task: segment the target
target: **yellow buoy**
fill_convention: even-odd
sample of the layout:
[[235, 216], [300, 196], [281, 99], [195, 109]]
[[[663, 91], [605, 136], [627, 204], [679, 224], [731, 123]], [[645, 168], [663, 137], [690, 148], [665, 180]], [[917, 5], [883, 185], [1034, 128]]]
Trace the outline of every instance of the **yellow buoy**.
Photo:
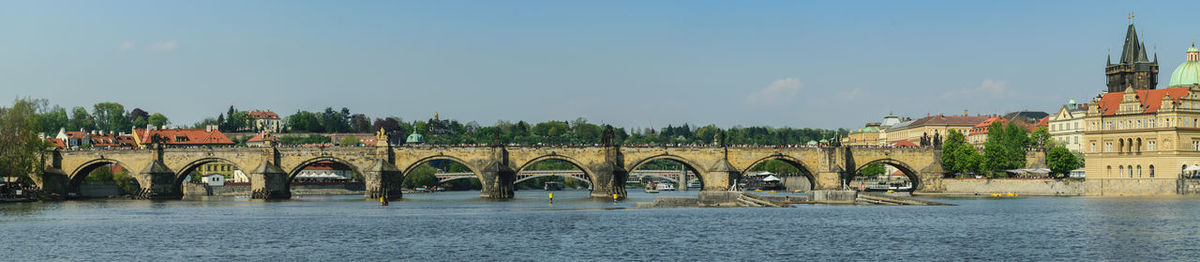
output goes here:
[[893, 190], [888, 190], [887, 193], [895, 193], [895, 191]]
[[778, 193], [774, 190], [770, 190], [772, 191], [768, 191], [768, 193]]
[[804, 191], [801, 190], [794, 190], [793, 193], [800, 193]]
[[759, 189], [756, 189], [753, 191], [757, 192], [761, 192], [763, 190]]
[[614, 203], [617, 202], [619, 197], [617, 196], [619, 195], [614, 193], [612, 196]]

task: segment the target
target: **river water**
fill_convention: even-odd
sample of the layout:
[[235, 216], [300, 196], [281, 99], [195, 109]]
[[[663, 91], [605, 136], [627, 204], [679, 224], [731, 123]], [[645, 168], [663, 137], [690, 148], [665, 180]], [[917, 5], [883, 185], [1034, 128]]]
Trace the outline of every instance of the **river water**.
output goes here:
[[229, 199], [210, 201], [158, 201], [100, 200], [39, 203], [0, 204], [0, 261], [86, 260], [91, 261], [256, 260], [328, 261], [399, 260], [468, 261], [565, 261], [666, 260], [665, 261], [854, 260], [1200, 260], [1200, 198], [1021, 197], [1012, 199], [960, 198], [931, 198], [957, 206], [852, 206], [800, 205], [795, 208], [663, 209], [632, 209], [634, 203], [665, 195], [693, 195], [697, 192], [630, 193], [630, 199], [620, 203], [586, 200], [587, 191], [559, 191], [551, 206], [544, 191], [518, 191], [516, 200], [499, 202], [478, 200], [478, 192], [448, 192], [429, 194], [409, 194], [385, 207], [357, 196], [303, 197], [288, 201], [270, 202]]

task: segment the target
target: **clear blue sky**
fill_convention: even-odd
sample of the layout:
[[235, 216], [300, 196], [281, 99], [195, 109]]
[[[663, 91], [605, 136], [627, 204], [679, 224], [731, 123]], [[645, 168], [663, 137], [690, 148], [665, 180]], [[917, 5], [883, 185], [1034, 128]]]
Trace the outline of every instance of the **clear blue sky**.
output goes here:
[[447, 118], [491, 124], [498, 120], [567, 120], [582, 116], [594, 122], [639, 127], [679, 124], [756, 125], [803, 127], [858, 127], [892, 112], [902, 115], [999, 113], [1024, 109], [1054, 111], [1069, 98], [1088, 99], [1104, 88], [1103, 69], [1107, 48], [1118, 54], [1131, 10], [1148, 48], [1159, 50], [1162, 88], [1200, 30], [1196, 22], [1200, 1], [1085, 1], [1075, 2], [1003, 1], [423, 1], [7, 1], [0, 4], [0, 90], [12, 97], [44, 98], [66, 107], [112, 101], [169, 115], [175, 124], [188, 124], [224, 111], [230, 104], [242, 109], [271, 109], [283, 114], [343, 106], [373, 117], [400, 116], [407, 120], [430, 118], [435, 111]]

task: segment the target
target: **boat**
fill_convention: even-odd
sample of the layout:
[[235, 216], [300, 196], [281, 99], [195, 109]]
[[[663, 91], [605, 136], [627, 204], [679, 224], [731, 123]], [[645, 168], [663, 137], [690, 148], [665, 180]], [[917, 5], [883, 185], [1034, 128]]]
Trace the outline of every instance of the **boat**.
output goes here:
[[676, 189], [672, 183], [668, 183], [664, 182], [665, 183], [658, 183], [656, 187], [656, 191], [676, 191]]
[[692, 189], [699, 189], [703, 186], [698, 182], [689, 182], [686, 186], [687, 188]]
[[560, 191], [564, 189], [564, 185], [562, 183], [558, 182], [550, 181], [552, 182], [545, 182], [544, 185], [544, 190], [547, 191]]
[[655, 183], [651, 182], [652, 183], [647, 183], [644, 189], [646, 193], [659, 193], [659, 191]]
[[864, 186], [864, 191], [873, 192], [899, 191], [910, 191], [912, 188], [912, 184], [908, 182], [895, 182], [891, 183], [878, 182]]

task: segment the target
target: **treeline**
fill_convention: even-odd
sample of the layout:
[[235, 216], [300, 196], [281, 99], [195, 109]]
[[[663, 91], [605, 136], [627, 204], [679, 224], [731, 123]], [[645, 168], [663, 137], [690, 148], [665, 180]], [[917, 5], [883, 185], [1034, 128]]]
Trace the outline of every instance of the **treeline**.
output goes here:
[[1072, 170], [1082, 167], [1083, 159], [1081, 154], [1074, 154], [1061, 145], [1056, 145], [1045, 128], [1039, 128], [1029, 133], [1026, 126], [1010, 123], [993, 122], [988, 128], [987, 140], [983, 146], [982, 152], [978, 151], [966, 140], [965, 135], [960, 132], [952, 130], [948, 135], [942, 146], [942, 153], [941, 158], [943, 169], [947, 176], [960, 177], [972, 177], [976, 176], [995, 177], [1007, 177], [1005, 170], [1025, 168], [1026, 164], [1026, 154], [1031, 151], [1047, 152], [1047, 163], [1054, 175], [1062, 176], [1067, 174]]
[[34, 111], [39, 122], [39, 131], [53, 137], [61, 128], [70, 131], [102, 131], [118, 133], [130, 133], [133, 128], [143, 128], [148, 125], [161, 126], [170, 124], [169, 118], [160, 113], [151, 113], [139, 108], [127, 111], [122, 104], [113, 102], [105, 102], [94, 104], [90, 109], [80, 106], [73, 108], [69, 111], [59, 105], [49, 106], [48, 101], [43, 99], [17, 101], [17, 103], [29, 103]]
[[[544, 144], [551, 145], [600, 143], [606, 127], [589, 122], [584, 117], [566, 121], [552, 120], [538, 123], [501, 121], [485, 126], [473, 121], [465, 123], [454, 120], [434, 118], [408, 122], [399, 117], [372, 118], [362, 113], [354, 113], [348, 108], [335, 109], [327, 106], [323, 111], [298, 111], [281, 119], [282, 133], [373, 133], [381, 129], [389, 135], [392, 144], [403, 144], [408, 136], [415, 133], [422, 135], [428, 144], [489, 144], [495, 142], [521, 144]], [[713, 144], [720, 133], [724, 135], [724, 143], [739, 145], [794, 145], [824, 140], [831, 141], [847, 135], [848, 131], [844, 129], [833, 130], [802, 128], [743, 127], [739, 126], [723, 129], [714, 125], [698, 126], [686, 124], [679, 126], [669, 125], [661, 129], [614, 127], [614, 143], [630, 145], [694, 144]], [[120, 103], [109, 102], [97, 103], [89, 108], [75, 107], [70, 110], [57, 106], [49, 106], [46, 99], [26, 100], [37, 115], [39, 131], [53, 136], [60, 128], [68, 130], [98, 130], [129, 133], [132, 128], [143, 128], [147, 125], [162, 126], [171, 124], [167, 116], [137, 108], [130, 110]], [[192, 124], [191, 128], [217, 127], [222, 132], [248, 132], [256, 130], [249, 112], [230, 106], [227, 111]], [[315, 136], [298, 136], [281, 134], [282, 143], [335, 142]]]

